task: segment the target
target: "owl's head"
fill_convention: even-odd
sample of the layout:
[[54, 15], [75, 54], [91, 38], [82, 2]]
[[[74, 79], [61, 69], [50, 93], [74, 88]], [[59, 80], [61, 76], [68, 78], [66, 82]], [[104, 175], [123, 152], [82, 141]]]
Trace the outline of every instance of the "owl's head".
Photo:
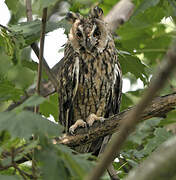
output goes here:
[[97, 52], [101, 53], [105, 48], [107, 44], [108, 40], [108, 32], [107, 27], [103, 19], [103, 11], [100, 7], [96, 7], [92, 9], [91, 9], [90, 13], [88, 17], [84, 17], [77, 13], [69, 12], [66, 17], [66, 18], [72, 25], [69, 35], [69, 40], [71, 43], [73, 47], [76, 52], [85, 51], [89, 53]]

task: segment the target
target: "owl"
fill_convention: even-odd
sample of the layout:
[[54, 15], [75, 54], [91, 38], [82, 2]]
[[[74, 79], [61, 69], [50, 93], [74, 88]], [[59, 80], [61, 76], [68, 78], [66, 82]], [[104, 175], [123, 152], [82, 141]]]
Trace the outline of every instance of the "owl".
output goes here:
[[[78, 127], [92, 126], [95, 121], [104, 121], [105, 118], [118, 113], [121, 99], [122, 85], [122, 80], [121, 69], [118, 61], [117, 52], [112, 36], [108, 28], [108, 26], [103, 19], [103, 12], [101, 8], [95, 7], [90, 12], [88, 16], [84, 17], [77, 13], [69, 12], [65, 18], [72, 24], [68, 37], [68, 41], [66, 44], [64, 54], [64, 63], [59, 74], [60, 86], [58, 89], [59, 99], [59, 121], [65, 128], [65, 132], [73, 134]], [[99, 140], [88, 145], [86, 148], [80, 149], [77, 151], [84, 152], [95, 152], [99, 150], [103, 139], [99, 139]]]

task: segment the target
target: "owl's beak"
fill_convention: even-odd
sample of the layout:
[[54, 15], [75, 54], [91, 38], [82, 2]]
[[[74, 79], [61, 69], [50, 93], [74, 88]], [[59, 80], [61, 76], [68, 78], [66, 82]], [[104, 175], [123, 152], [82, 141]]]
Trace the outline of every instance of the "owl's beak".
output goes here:
[[88, 38], [86, 44], [87, 49], [90, 50], [92, 49], [92, 46], [90, 38]]
[[96, 41], [95, 43], [92, 37], [88, 37], [90, 38], [87, 38], [86, 44], [86, 48], [90, 51], [94, 48]]

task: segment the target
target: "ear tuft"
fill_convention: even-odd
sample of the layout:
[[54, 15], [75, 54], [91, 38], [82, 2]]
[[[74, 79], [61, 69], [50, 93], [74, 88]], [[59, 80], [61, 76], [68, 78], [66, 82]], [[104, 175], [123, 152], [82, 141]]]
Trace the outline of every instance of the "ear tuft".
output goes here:
[[97, 6], [95, 7], [91, 10], [91, 15], [95, 18], [97, 18], [102, 19], [103, 17], [103, 10]]
[[78, 20], [79, 16], [77, 13], [72, 12], [68, 12], [66, 15], [66, 20], [67, 20], [71, 23], [73, 24], [76, 20], [77, 18]]

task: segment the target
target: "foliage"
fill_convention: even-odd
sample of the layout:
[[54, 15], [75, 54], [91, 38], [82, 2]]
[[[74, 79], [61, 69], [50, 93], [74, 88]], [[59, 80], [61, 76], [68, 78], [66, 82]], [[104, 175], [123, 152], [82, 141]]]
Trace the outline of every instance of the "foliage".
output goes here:
[[[32, 7], [34, 13], [37, 18], [33, 21], [29, 22], [21, 22], [21, 19], [25, 17], [25, 1], [21, 0], [5, 0], [5, 2], [11, 12], [11, 18], [7, 28], [1, 27], [0, 36], [0, 140], [0, 179], [7, 180], [11, 180], [23, 179], [24, 175], [26, 179], [30, 179], [31, 175], [35, 176], [39, 179], [55, 180], [56, 179], [70, 179], [75, 180], [83, 179], [94, 165], [95, 158], [89, 154], [79, 154], [65, 146], [53, 144], [53, 138], [61, 136], [63, 130], [62, 126], [58, 123], [58, 114], [57, 93], [45, 98], [34, 95], [29, 98], [28, 95], [29, 90], [36, 85], [37, 71], [37, 63], [33, 62], [30, 56], [30, 47], [31, 43], [38, 41], [40, 37], [42, 8], [49, 7], [50, 12], [58, 6], [60, 1], [52, 0], [33, 1]], [[173, 0], [168, 1], [162, 0], [133, 0], [135, 7], [134, 13], [128, 22], [127, 22], [117, 30], [115, 40], [117, 50], [119, 54], [119, 59], [123, 73], [123, 77], [130, 81], [131, 87], [129, 91], [123, 94], [121, 110], [125, 109], [136, 104], [141, 97], [153, 74], [163, 58], [175, 34], [175, 9]], [[152, 118], [140, 124], [132, 135], [128, 139], [122, 150], [118, 162], [114, 162], [114, 168], [119, 171], [119, 176], [122, 178], [134, 167], [147, 157], [163, 142], [174, 134], [166, 130], [168, 126], [176, 122], [175, 120], [176, 112], [172, 111], [166, 118]], [[118, 1], [116, 0], [90, 0], [72, 0], [65, 1], [70, 5], [70, 10], [77, 12], [78, 11], [84, 15], [88, 13], [91, 6], [99, 4], [106, 15]], [[67, 35], [70, 25], [64, 19], [57, 22], [47, 22], [47, 33], [59, 28], [64, 28]], [[168, 85], [162, 90], [161, 94], [172, 93], [176, 84], [176, 79], [171, 78]], [[19, 102], [25, 95], [28, 99], [9, 112], [3, 112], [10, 104]], [[132, 91], [139, 78], [143, 82], [144, 88]], [[17, 162], [24, 158], [32, 163], [38, 167], [34, 170], [32, 164], [22, 164]], [[31, 111], [35, 105], [40, 107], [40, 114], [35, 114]], [[51, 122], [47, 118], [53, 115], [55, 122]], [[107, 174], [102, 179], [108, 179]]]

